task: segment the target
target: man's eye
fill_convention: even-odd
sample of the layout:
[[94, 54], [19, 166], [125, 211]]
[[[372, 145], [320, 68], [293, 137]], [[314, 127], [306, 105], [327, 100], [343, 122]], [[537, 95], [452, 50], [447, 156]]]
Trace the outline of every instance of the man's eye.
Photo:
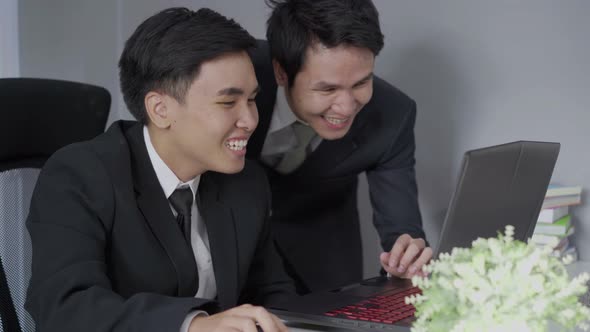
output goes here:
[[217, 104], [220, 104], [224, 106], [230, 107], [235, 105], [235, 101], [228, 101], [224, 102], [220, 102]]
[[356, 84], [355, 87], [361, 87], [367, 84], [368, 82], [368, 80], [364, 81], [363, 81]]
[[254, 98], [249, 98], [248, 101], [249, 103], [253, 103], [257, 100]]

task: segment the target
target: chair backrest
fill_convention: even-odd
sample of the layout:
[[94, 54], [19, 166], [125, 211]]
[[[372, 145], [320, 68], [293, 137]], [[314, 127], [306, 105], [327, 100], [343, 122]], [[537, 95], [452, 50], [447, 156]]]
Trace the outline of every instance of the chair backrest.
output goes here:
[[57, 80], [26, 78], [0, 79], [0, 158], [0, 332], [27, 332], [35, 330], [34, 322], [24, 308], [26, 293], [31, 273], [31, 249], [30, 238], [25, 226], [31, 196], [40, 169], [48, 158], [61, 147], [72, 143], [91, 139], [104, 131], [109, 112], [111, 101], [110, 93], [103, 88], [86, 84]]

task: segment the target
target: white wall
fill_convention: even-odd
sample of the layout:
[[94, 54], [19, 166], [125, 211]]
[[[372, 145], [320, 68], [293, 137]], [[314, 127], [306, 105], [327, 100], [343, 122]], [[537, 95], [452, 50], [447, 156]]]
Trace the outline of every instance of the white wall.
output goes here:
[[[508, 0], [486, 1], [482, 0], [412, 1], [374, 0], [380, 12], [386, 45], [377, 62], [376, 72], [415, 98], [419, 107], [416, 128], [417, 150], [417, 171], [421, 206], [427, 233], [432, 243], [436, 244], [445, 209], [452, 191], [463, 152], [468, 149], [520, 139], [562, 142], [562, 149], [554, 175], [554, 181], [582, 185], [586, 191], [590, 190], [590, 175], [586, 166], [590, 164], [590, 155], [586, 143], [590, 141], [590, 44], [587, 39], [590, 29], [590, 2], [583, 0], [530, 0], [516, 1]], [[88, 81], [107, 86], [114, 96], [115, 114], [121, 117], [130, 118], [121, 101], [116, 73], [116, 63], [124, 41], [144, 18], [168, 6], [209, 7], [237, 20], [256, 37], [263, 37], [268, 10], [262, 0], [237, 1], [233, 0], [109, 0], [100, 2], [85, 0], [20, 0], [20, 26], [24, 33], [21, 39], [21, 71], [29, 75], [40, 74]], [[362, 180], [359, 192], [366, 260], [365, 269], [367, 275], [374, 274], [377, 268], [378, 245], [371, 224], [371, 213], [366, 192], [366, 183]], [[578, 245], [582, 258], [590, 260], [590, 204], [585, 204], [574, 209]]]
[[[416, 129], [417, 145], [417, 169], [422, 210], [430, 241], [436, 243], [443, 217], [456, 177], [463, 152], [468, 149], [522, 139], [561, 142], [562, 148], [553, 177], [556, 182], [584, 185], [585, 190], [590, 190], [590, 175], [586, 166], [590, 161], [587, 144], [590, 140], [590, 43], [588, 43], [590, 3], [582, 0], [557, 2], [549, 0], [511, 1], [402, 1], [375, 0], [381, 14], [382, 26], [386, 36], [386, 47], [379, 58], [376, 71], [401, 88], [417, 100], [419, 107]], [[590, 207], [586, 204], [573, 209], [577, 231], [577, 243], [583, 259], [590, 259]]]
[[19, 77], [18, 27], [18, 9], [17, 0], [2, 0], [0, 3], [0, 77]]
[[[99, 1], [85, 0], [19, 0], [20, 51], [21, 71], [22, 77], [37, 77], [70, 80], [93, 84], [107, 88], [112, 96], [114, 105], [119, 92], [117, 67], [119, 35], [117, 29], [119, 25], [118, 4], [117, 0], [103, 0]], [[120, 115], [116, 107], [112, 106], [109, 121], [120, 118]]]

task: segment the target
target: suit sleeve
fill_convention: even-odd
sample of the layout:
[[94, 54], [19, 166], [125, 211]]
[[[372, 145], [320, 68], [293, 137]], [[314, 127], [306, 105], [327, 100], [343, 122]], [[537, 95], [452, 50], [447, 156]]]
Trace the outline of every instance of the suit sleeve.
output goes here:
[[249, 303], [269, 307], [277, 305], [290, 297], [295, 296], [295, 290], [293, 280], [285, 273], [283, 262], [277, 251], [271, 227], [270, 216], [270, 190], [266, 176], [260, 167], [256, 167], [257, 171], [255, 185], [264, 190], [262, 194], [255, 197], [266, 197], [263, 206], [265, 218], [257, 245], [255, 254], [252, 262], [244, 289], [240, 298], [240, 303]]
[[415, 173], [415, 148], [414, 127], [416, 116], [416, 109], [415, 102], [411, 101], [405, 117], [397, 130], [398, 135], [391, 138], [390, 145], [376, 166], [372, 169], [367, 171], [367, 178], [369, 186], [370, 199], [373, 207], [373, 222], [379, 234], [383, 251], [390, 251], [394, 243], [400, 235], [407, 233], [413, 237], [425, 238], [418, 203], [416, 178]]
[[114, 201], [115, 193], [110, 180], [100, 161], [88, 150], [66, 148], [50, 159], [40, 174], [32, 199], [27, 224], [32, 244], [32, 275], [28, 291], [26, 307], [34, 319], [38, 330], [46, 332], [57, 331], [61, 332], [76, 331], [178, 331], [186, 315], [193, 310], [213, 310], [215, 304], [202, 299], [174, 297], [142, 292], [126, 298], [113, 291], [109, 276], [109, 265], [105, 254], [109, 241], [109, 230], [116, 207]]

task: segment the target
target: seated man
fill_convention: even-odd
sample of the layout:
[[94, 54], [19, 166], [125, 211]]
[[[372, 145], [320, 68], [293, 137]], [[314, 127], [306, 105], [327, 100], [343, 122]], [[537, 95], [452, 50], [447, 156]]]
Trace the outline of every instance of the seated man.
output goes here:
[[41, 331], [211, 331], [216, 330], [255, 331], [258, 324], [264, 331], [287, 331], [282, 322], [261, 307], [240, 304], [269, 304], [295, 291], [270, 240], [268, 224], [270, 193], [263, 170], [245, 161], [246, 145], [258, 121], [255, 99], [258, 85], [248, 52], [256, 41], [236, 23], [207, 8], [194, 12], [182, 7], [161, 11], [143, 22], [126, 43], [119, 63], [122, 92], [128, 109], [140, 122], [117, 121], [105, 133], [90, 141], [72, 145], [57, 152], [47, 163], [41, 173], [33, 196], [27, 223], [33, 246], [32, 276], [27, 299], [27, 308]]

